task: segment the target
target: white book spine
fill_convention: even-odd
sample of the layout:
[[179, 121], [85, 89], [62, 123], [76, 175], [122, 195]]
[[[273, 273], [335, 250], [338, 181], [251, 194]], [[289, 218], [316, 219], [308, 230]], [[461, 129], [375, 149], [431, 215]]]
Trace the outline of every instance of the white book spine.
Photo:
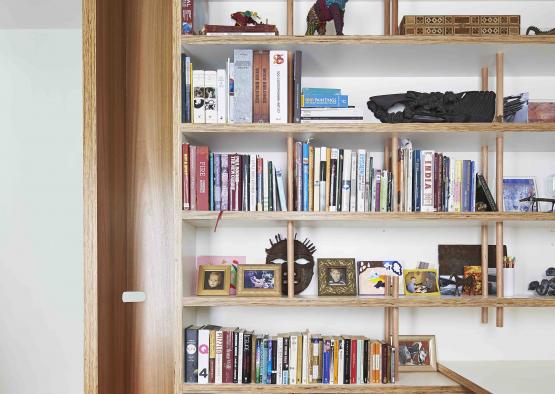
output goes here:
[[205, 81], [204, 70], [193, 70], [192, 84], [193, 86], [193, 123], [205, 123], [205, 119], [204, 86]]
[[198, 332], [198, 384], [208, 384], [209, 372], [209, 341], [210, 331], [205, 329], [200, 329]]
[[234, 103], [235, 105], [234, 96], [234, 63], [228, 59], [228, 96], [228, 123], [234, 123]]
[[412, 195], [413, 197], [413, 152], [412, 145], [410, 145], [408, 149], [408, 182], [407, 189], [408, 189], [407, 196], [408, 201], [407, 202], [407, 211], [412, 212], [413, 210], [412, 201], [413, 203]]
[[371, 165], [371, 161], [370, 152], [367, 152], [366, 156], [365, 175], [365, 180], [364, 201], [364, 211], [369, 211], [368, 206], [369, 208], [369, 201], [371, 200], [370, 187], [370, 179]]
[[389, 172], [387, 170], [383, 170], [381, 175], [380, 190], [380, 212], [387, 212], [387, 206], [388, 186], [389, 186], [388, 179]]
[[426, 150], [422, 152], [422, 189], [421, 212], [434, 212], [434, 176], [433, 178], [434, 170], [434, 151]]
[[287, 123], [288, 113], [288, 102], [287, 98], [288, 86], [288, 51], [276, 50], [269, 53], [270, 59], [270, 123]]
[[297, 364], [298, 342], [298, 336], [294, 335], [290, 337], [289, 363], [289, 384], [297, 384], [296, 378], [297, 372]]
[[302, 384], [307, 384], [308, 382], [308, 362], [309, 352], [308, 354], [309, 342], [308, 344], [309, 339], [308, 334], [304, 334], [303, 337], [303, 341], [302, 358], [303, 362], [302, 367]]
[[326, 211], [326, 186], [329, 181], [326, 177], [328, 168], [327, 167], [326, 159], [327, 155], [327, 147], [321, 147], [320, 150], [320, 192], [320, 196], [319, 211]]
[[238, 378], [237, 380], [239, 384], [241, 384], [243, 379], [242, 380], [244, 371], [243, 371], [242, 365], [243, 367], [243, 350], [242, 352], [244, 345], [244, 332], [240, 331], [238, 335], [239, 339], [238, 352]]
[[269, 211], [269, 187], [268, 166], [268, 160], [263, 160], [263, 172], [262, 176], [263, 180], [263, 211]]
[[449, 169], [449, 180], [448, 201], [448, 212], [454, 212], [455, 210], [454, 200], [455, 186], [455, 173], [456, 161], [454, 160], [450, 160]]
[[360, 339], [358, 340], [357, 341], [357, 384], [362, 384], [363, 382], [363, 356], [364, 346], [363, 348], [364, 341]]
[[[339, 149], [335, 148], [331, 148], [330, 162], [330, 166], [332, 166], [331, 171], [334, 167], [331, 163], [335, 160], [335, 172], [335, 176], [333, 177], [330, 170], [330, 181], [331, 182], [330, 187], [330, 205], [329, 209], [332, 213], [337, 211], [337, 201], [338, 199], [336, 193], [336, 189], [337, 191], [336, 185], [340, 178], [338, 173], [339, 163]], [[332, 198], [333, 195], [333, 200]]]
[[222, 377], [223, 345], [223, 331], [216, 331], [216, 341], [215, 372], [215, 384], [222, 384]]
[[343, 385], [344, 383], [344, 378], [343, 380], [344, 372], [344, 340], [340, 338], [339, 342], [338, 359], [338, 380], [337, 384], [339, 385]]
[[357, 194], [357, 166], [358, 162], [357, 153], [358, 152], [352, 151], [351, 158], [351, 174], [350, 178], [351, 182], [350, 198], [350, 212], [356, 212]]
[[342, 205], [341, 210], [344, 212], [348, 212], [350, 207], [351, 185], [351, 161], [352, 151], [349, 149], [345, 149], [344, 152], [343, 168], [342, 175], [342, 199], [341, 197]]
[[217, 111], [218, 115], [217, 119], [217, 123], [221, 123], [223, 124], [227, 123], [227, 87], [228, 81], [225, 69], [217, 69]]
[[274, 208], [273, 206], [274, 211], [277, 211], [278, 201], [279, 198], [278, 193], [277, 183], [276, 168], [274, 164], [272, 171], [272, 177], [271, 181], [273, 182], [273, 200]]
[[276, 375], [276, 384], [283, 384], [283, 337], [278, 337], [277, 340], [277, 368], [275, 368], [277, 372]]
[[366, 155], [365, 150], [358, 150], [358, 156], [357, 179], [357, 198], [356, 205], [357, 205], [356, 212], [364, 212], [364, 201], [365, 179]]
[[256, 211], [256, 169], [257, 165], [256, 154], [250, 154], [249, 157], [249, 211]]
[[320, 167], [321, 155], [320, 157], [321, 149], [317, 147], [314, 150], [314, 174], [313, 179], [314, 177], [313, 198], [313, 211], [318, 212], [320, 209]]
[[283, 175], [281, 170], [276, 170], [276, 180], [278, 191], [281, 211], [287, 211], [287, 203], [285, 197], [284, 182]]
[[218, 123], [217, 98], [216, 99], [217, 89], [217, 72], [212, 70], [206, 70], [205, 73], [205, 90], [204, 88], [205, 96], [205, 123]]

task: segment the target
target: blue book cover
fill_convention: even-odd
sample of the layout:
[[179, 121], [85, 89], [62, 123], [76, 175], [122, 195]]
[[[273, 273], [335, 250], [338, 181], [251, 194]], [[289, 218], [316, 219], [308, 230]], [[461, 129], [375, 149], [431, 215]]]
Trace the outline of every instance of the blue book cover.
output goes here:
[[302, 88], [302, 94], [305, 95], [341, 95], [341, 89], [331, 88], [311, 88], [306, 87]]
[[331, 345], [330, 344], [330, 340], [326, 340], [324, 344], [323, 356], [322, 369], [323, 367], [322, 376], [322, 383], [327, 384], [331, 383], [330, 382], [330, 349]]
[[261, 364], [260, 371], [261, 375], [260, 379], [260, 383], [265, 384], [267, 384], [268, 358], [268, 343], [269, 341], [265, 339], [263, 342], [262, 351]]
[[254, 376], [255, 383], [261, 383], [260, 377], [261, 363], [261, 345], [262, 341], [258, 338], [256, 341], [255, 371], [255, 378]]
[[463, 160], [462, 177], [462, 211], [464, 212], [468, 212], [469, 202], [468, 200], [469, 196], [469, 190], [468, 186], [469, 176], [469, 161], [467, 160]]
[[473, 212], [475, 211], [475, 199], [476, 195], [475, 186], [476, 174], [475, 165], [475, 161], [471, 161], [470, 178], [470, 211]]
[[272, 359], [273, 345], [272, 343], [273, 341], [269, 339], [267, 342], [268, 344], [267, 365], [267, 373], [266, 382], [267, 384], [271, 384], [272, 370], [273, 370]]
[[307, 143], [303, 143], [302, 159], [303, 167], [302, 166], [303, 182], [302, 188], [303, 194], [303, 200], [302, 211], [309, 211], [309, 189], [308, 185], [309, 181], [309, 146]]
[[221, 210], [221, 174], [220, 170], [221, 164], [221, 154], [214, 154], [214, 173], [213, 180], [214, 208], [217, 212]]
[[301, 98], [301, 107], [306, 108], [348, 108], [348, 95], [310, 95], [304, 94]]
[[421, 189], [420, 191], [421, 185], [421, 150], [415, 150], [413, 155], [414, 163], [413, 168], [414, 172], [413, 181], [413, 204], [415, 212], [421, 212]]
[[214, 190], [215, 192], [214, 183], [214, 154], [211, 152], [209, 155], [209, 187], [209, 207], [210, 211], [215, 211], [214, 206], [215, 208], [214, 201]]

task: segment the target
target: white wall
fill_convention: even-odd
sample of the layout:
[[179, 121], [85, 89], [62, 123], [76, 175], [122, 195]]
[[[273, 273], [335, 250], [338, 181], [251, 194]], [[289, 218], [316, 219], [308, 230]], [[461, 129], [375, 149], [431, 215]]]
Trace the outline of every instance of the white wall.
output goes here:
[[[0, 393], [33, 393], [71, 394], [83, 392], [83, 295], [82, 216], [82, 94], [81, 29], [60, 30], [0, 30]], [[6, 10], [7, 4], [3, 3], [0, 7]]]

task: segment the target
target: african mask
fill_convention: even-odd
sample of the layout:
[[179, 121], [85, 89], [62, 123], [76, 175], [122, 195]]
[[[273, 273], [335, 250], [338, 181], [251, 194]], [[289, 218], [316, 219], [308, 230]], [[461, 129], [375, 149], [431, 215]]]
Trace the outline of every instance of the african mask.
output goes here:
[[[309, 285], [313, 277], [314, 263], [313, 255], [316, 250], [315, 246], [307, 239], [302, 242], [298, 241], [295, 234], [294, 247], [294, 294], [298, 294], [305, 290]], [[282, 268], [282, 294], [286, 295], [288, 286], [287, 267], [287, 242], [286, 238], [282, 238], [280, 234], [275, 236], [275, 243], [270, 239], [271, 248], [266, 249], [267, 256], [266, 259], [266, 264], [280, 264]]]

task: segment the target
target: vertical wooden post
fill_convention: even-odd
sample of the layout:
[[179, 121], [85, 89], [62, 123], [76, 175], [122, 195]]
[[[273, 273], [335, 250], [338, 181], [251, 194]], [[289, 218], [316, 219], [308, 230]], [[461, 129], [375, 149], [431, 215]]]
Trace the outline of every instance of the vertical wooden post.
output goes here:
[[288, 136], [287, 141], [287, 202], [287, 211], [294, 211], [294, 144], [292, 136]]
[[489, 75], [489, 71], [487, 67], [483, 67], [481, 70], [481, 89], [482, 91], [486, 91], [489, 90], [489, 79], [488, 81]]
[[393, 178], [392, 187], [392, 212], [397, 212], [399, 209], [399, 192], [398, 187], [400, 184], [399, 174], [398, 151], [398, 139], [395, 134], [391, 139], [391, 169]]
[[496, 119], [499, 123], [503, 121], [503, 111], [504, 89], [504, 54], [500, 51], [496, 56], [496, 115], [497, 113]]
[[391, 4], [391, 0], [384, 0], [384, 35], [388, 36], [391, 35], [391, 14], [390, 10]]
[[[384, 307], [384, 340], [389, 344], [391, 333], [391, 328], [390, 324], [391, 322], [390, 311], [390, 307]], [[390, 298], [391, 292], [391, 278], [388, 274], [385, 277], [385, 281], [384, 298]]]
[[289, 298], [294, 297], [294, 284], [295, 280], [294, 269], [294, 241], [295, 237], [294, 230], [294, 221], [288, 221], [287, 226], [287, 274], [288, 286], [287, 293]]
[[391, 144], [389, 140], [386, 140], [385, 144], [384, 145], [384, 161], [383, 168], [388, 171], [390, 170], [390, 160], [389, 162], [390, 154], [390, 148]]
[[[395, 370], [394, 372], [395, 382], [398, 382], [399, 376], [399, 307], [393, 307], [392, 310], [393, 317], [392, 318], [392, 346], [395, 348], [397, 356], [395, 359]], [[397, 300], [399, 293], [399, 276], [393, 276], [392, 279], [393, 280], [392, 287], [392, 297]]]
[[[484, 223], [481, 227], [481, 247], [482, 293], [483, 298], [488, 298], [488, 247], [489, 243], [488, 236], [488, 224]], [[481, 172], [487, 183], [488, 175], [488, 145], [483, 145], [481, 152]], [[482, 307], [481, 322], [485, 325], [488, 321], [488, 307]]]
[[287, 0], [287, 35], [294, 35], [293, 15], [294, 13], [294, 0]]
[[[496, 197], [499, 212], [503, 211], [503, 176], [504, 136], [501, 134], [496, 137]], [[503, 122], [504, 74], [504, 56], [501, 52], [496, 54], [496, 110], [498, 122]], [[503, 222], [496, 222], [496, 261], [497, 297], [503, 297], [503, 272], [502, 268], [503, 260]], [[502, 307], [496, 307], [496, 327], [503, 327], [504, 311]]]
[[398, 35], [399, 33], [398, 12], [398, 0], [392, 0], [392, 34], [394, 35]]

